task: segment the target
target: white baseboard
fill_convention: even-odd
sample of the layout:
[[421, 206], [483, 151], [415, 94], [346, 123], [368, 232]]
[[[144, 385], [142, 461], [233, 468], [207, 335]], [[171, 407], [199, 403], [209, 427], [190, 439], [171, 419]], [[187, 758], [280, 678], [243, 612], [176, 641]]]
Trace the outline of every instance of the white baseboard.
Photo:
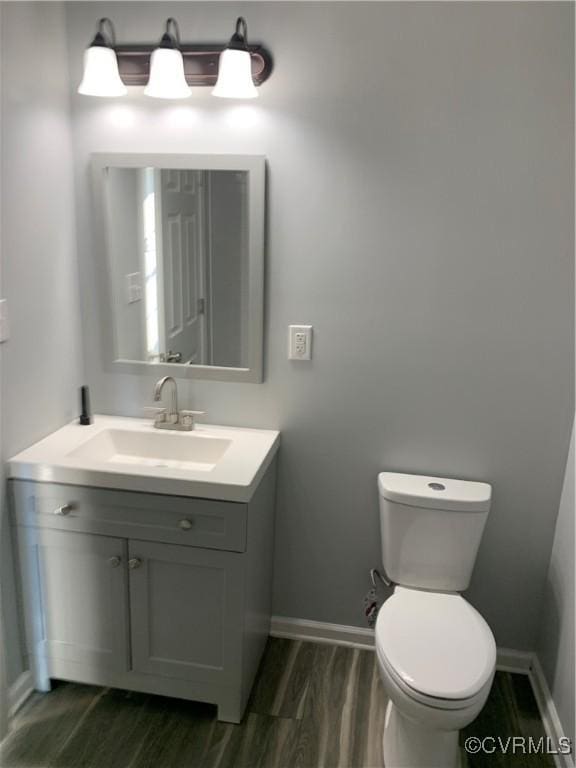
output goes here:
[[[282, 638], [322, 643], [329, 643], [343, 646], [370, 649], [374, 648], [374, 629], [350, 626], [286, 617], [272, 616], [270, 636]], [[498, 648], [497, 665], [498, 670], [529, 674], [533, 659], [533, 654], [529, 652], [519, 651], [512, 649]]]
[[[327, 643], [364, 649], [374, 649], [374, 630], [370, 629], [286, 617], [272, 616], [270, 635], [276, 637], [322, 643]], [[545, 730], [553, 745], [558, 745], [561, 737], [566, 737], [540, 663], [535, 653], [500, 647], [497, 651], [497, 670], [525, 674], [529, 676], [542, 719]], [[574, 758], [570, 755], [555, 755], [554, 758], [557, 768], [575, 768]]]
[[[541, 715], [545, 729], [553, 744], [557, 745], [561, 739], [566, 737], [564, 730], [543, 670], [536, 652], [532, 656], [532, 663], [529, 673], [534, 693]], [[554, 755], [556, 768], [574, 768], [575, 764], [574, 759], [574, 754], [570, 755]], [[576, 745], [572, 745], [573, 749]]]
[[27, 671], [22, 673], [12, 685], [8, 688], [8, 703], [9, 717], [12, 718], [27, 699], [32, 694], [34, 689], [33, 684], [33, 677], [31, 671]]
[[521, 651], [513, 649], [499, 647], [497, 650], [497, 660], [496, 665], [498, 670], [507, 672], [529, 674], [532, 666], [534, 654], [531, 652]]
[[370, 629], [294, 618], [273, 616], [271, 622], [271, 636], [296, 640], [304, 640], [321, 643], [329, 643], [343, 646], [374, 649], [374, 630]]

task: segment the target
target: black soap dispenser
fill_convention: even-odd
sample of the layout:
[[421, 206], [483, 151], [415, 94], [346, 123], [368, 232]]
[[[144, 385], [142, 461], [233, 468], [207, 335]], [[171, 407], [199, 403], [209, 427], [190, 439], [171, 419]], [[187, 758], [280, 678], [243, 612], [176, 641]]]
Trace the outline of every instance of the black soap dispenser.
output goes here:
[[86, 384], [80, 387], [81, 401], [81, 412], [79, 422], [82, 425], [89, 425], [93, 423], [92, 413], [90, 407], [90, 401], [89, 388]]

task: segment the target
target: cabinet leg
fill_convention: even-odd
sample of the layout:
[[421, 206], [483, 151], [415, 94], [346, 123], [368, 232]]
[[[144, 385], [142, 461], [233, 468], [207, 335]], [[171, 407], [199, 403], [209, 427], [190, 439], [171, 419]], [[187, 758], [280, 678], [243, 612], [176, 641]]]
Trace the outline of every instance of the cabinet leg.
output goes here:
[[218, 721], [240, 724], [243, 718], [246, 702], [242, 701], [242, 696], [231, 694], [224, 697], [218, 702], [218, 712], [217, 717]]
[[35, 690], [41, 692], [51, 692], [51, 682], [46, 663], [40, 659], [34, 659], [32, 663], [32, 671], [34, 687]]
[[50, 692], [52, 689], [50, 678], [35, 678], [34, 687], [36, 691], [46, 693]]

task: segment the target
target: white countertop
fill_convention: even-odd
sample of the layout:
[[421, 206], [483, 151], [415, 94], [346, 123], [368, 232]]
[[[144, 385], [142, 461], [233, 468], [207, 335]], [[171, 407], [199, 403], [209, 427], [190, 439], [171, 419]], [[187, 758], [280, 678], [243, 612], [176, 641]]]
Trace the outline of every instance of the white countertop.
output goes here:
[[280, 435], [278, 431], [197, 424], [193, 432], [171, 432], [162, 429], [162, 434], [170, 434], [177, 440], [185, 441], [188, 436], [218, 438], [231, 441], [229, 446], [211, 469], [182, 468], [145, 464], [103, 461], [80, 450], [89, 441], [110, 429], [140, 433], [160, 433], [149, 420], [98, 415], [91, 426], [82, 426], [76, 421], [67, 425], [8, 460], [8, 474], [10, 478], [183, 496], [190, 496], [239, 502], [248, 502], [279, 447]]

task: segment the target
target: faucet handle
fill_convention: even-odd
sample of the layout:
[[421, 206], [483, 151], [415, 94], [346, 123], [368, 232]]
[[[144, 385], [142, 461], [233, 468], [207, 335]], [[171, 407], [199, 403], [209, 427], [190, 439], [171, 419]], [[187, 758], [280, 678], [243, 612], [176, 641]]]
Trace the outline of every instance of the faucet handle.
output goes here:
[[166, 421], [166, 415], [167, 409], [164, 407], [159, 407], [145, 406], [144, 409], [145, 414], [149, 416], [154, 418], [154, 424], [156, 425], [162, 423]]
[[205, 411], [185, 410], [179, 410], [180, 423], [184, 426], [193, 429], [195, 417], [201, 416], [205, 414]]

